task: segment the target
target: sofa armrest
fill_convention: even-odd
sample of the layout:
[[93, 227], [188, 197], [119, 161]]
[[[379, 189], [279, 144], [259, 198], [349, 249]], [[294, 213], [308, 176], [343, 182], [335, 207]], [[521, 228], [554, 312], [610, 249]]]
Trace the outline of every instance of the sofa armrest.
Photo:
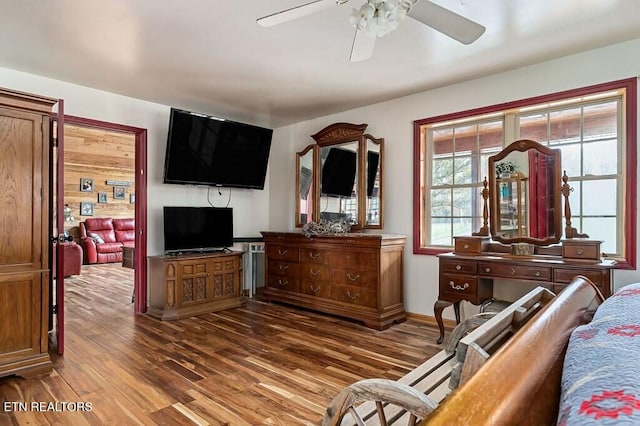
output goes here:
[[90, 264], [97, 263], [97, 253], [96, 242], [93, 238], [89, 237], [84, 237], [80, 239], [83, 248], [84, 258], [84, 264]]

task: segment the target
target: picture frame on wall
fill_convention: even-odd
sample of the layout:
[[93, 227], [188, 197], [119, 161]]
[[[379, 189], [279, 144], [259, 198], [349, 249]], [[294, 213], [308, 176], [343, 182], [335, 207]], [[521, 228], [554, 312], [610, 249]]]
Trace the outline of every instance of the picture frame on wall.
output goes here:
[[80, 183], [80, 191], [83, 192], [93, 192], [94, 188], [94, 184], [93, 179], [87, 178], [81, 178]]
[[114, 186], [113, 191], [113, 198], [119, 200], [124, 200], [125, 198], [126, 191], [126, 187], [122, 186]]
[[80, 215], [83, 216], [93, 216], [94, 214], [94, 203], [90, 202], [81, 202], [80, 205]]
[[98, 203], [105, 204], [107, 203], [108, 195], [106, 192], [101, 192], [99, 193], [98, 194]]
[[135, 204], [135, 195], [134, 193], [130, 193], [129, 200], [130, 204]]

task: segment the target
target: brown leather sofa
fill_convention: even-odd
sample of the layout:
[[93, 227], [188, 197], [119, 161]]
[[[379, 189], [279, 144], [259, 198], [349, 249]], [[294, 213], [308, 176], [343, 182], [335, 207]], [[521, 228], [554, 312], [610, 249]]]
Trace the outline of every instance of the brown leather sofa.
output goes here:
[[80, 236], [84, 251], [84, 264], [107, 263], [121, 263], [123, 255], [122, 246], [134, 247], [135, 231], [135, 222], [133, 218], [90, 218], [80, 223]]

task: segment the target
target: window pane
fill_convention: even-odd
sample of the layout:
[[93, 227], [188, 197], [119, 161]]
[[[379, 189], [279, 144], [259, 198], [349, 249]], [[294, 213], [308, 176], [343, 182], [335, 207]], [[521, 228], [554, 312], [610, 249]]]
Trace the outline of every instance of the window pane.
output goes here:
[[550, 121], [550, 143], [577, 141], [580, 140], [581, 129], [580, 125], [581, 117], [581, 107], [552, 112], [549, 114]]
[[586, 141], [594, 139], [609, 138], [617, 138], [618, 114], [618, 101], [613, 101], [584, 107], [583, 139]]
[[612, 179], [605, 180], [585, 181], [582, 186], [585, 194], [597, 194], [597, 197], [584, 197], [583, 204], [583, 214], [586, 216], [604, 216], [606, 215], [615, 216], [617, 209], [617, 199], [616, 180]]
[[553, 148], [559, 148], [561, 151], [561, 162], [562, 170], [567, 172], [567, 176], [581, 176], [581, 150], [580, 144], [571, 144], [567, 145], [562, 145]]
[[470, 218], [473, 214], [472, 210], [474, 204], [472, 200], [472, 196], [475, 191], [475, 188], [457, 188], [453, 190], [453, 212], [452, 216], [457, 217], [465, 217]]
[[584, 144], [584, 175], [600, 175], [617, 174], [618, 156], [617, 148], [618, 148], [617, 140], [604, 140], [606, 141], [593, 142]]
[[453, 158], [447, 158], [435, 159], [435, 157], [433, 162], [432, 177], [432, 184], [435, 186], [449, 185], [453, 183]]
[[451, 193], [449, 189], [438, 189], [436, 190], [431, 190], [430, 203], [431, 209], [431, 217], [451, 217]]
[[538, 142], [543, 143], [548, 141], [548, 113], [540, 113], [539, 112], [521, 116], [519, 120], [520, 136], [521, 139], [530, 139]]
[[604, 241], [601, 247], [601, 252], [611, 255], [620, 254], [616, 252], [617, 242], [617, 232], [616, 232], [618, 223], [616, 218], [584, 218], [583, 223], [583, 232], [589, 235], [590, 240], [591, 239]]
[[461, 157], [455, 157], [455, 171], [454, 184], [469, 184], [474, 182], [472, 171], [472, 166], [471, 157], [469, 155]]
[[452, 233], [452, 219], [436, 218], [431, 218], [431, 231], [430, 240], [432, 245], [443, 246], [453, 246]]

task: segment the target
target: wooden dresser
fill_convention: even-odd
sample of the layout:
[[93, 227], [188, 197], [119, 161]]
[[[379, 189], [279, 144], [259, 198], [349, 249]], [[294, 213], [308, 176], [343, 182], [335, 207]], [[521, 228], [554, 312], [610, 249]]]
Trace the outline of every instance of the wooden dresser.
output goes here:
[[162, 320], [174, 320], [240, 306], [244, 300], [242, 293], [242, 252], [191, 254], [171, 256], [167, 255], [153, 256], [149, 257], [150, 277], [150, 306], [147, 314]]
[[460, 301], [467, 301], [477, 306], [493, 297], [493, 279], [502, 279], [515, 282], [538, 282], [548, 287], [556, 294], [569, 284], [576, 275], [581, 275], [590, 279], [599, 289], [606, 298], [612, 294], [612, 272], [616, 261], [600, 259], [599, 241], [575, 239], [562, 241], [562, 245], [550, 247], [536, 247], [536, 252], [530, 256], [516, 256], [507, 252], [508, 246], [489, 242], [489, 237], [455, 237], [455, 252], [439, 255], [439, 296], [433, 308], [440, 332], [438, 343], [442, 342], [444, 335], [444, 326], [441, 314], [445, 308], [453, 304], [457, 323], [460, 323]]
[[383, 329], [395, 322], [400, 322], [406, 319], [403, 301], [403, 258], [405, 237], [399, 235], [355, 233], [308, 237], [298, 232], [262, 232], [265, 241], [266, 281], [264, 295], [267, 300], [287, 303], [364, 322], [370, 328]]

